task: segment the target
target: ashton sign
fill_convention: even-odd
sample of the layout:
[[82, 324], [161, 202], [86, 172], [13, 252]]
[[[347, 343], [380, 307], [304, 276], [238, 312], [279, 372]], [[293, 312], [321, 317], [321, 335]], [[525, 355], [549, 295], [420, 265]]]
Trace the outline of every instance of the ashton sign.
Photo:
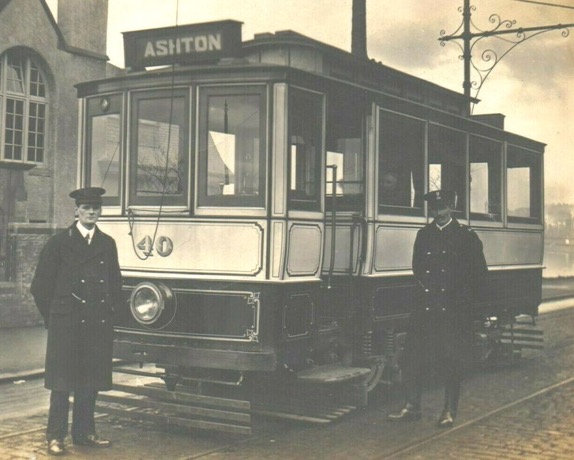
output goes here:
[[228, 20], [215, 22], [130, 32], [124, 32], [125, 66], [134, 69], [140, 69], [149, 66], [167, 65], [177, 63], [191, 63], [201, 61], [207, 61], [237, 55], [241, 45], [241, 22]]

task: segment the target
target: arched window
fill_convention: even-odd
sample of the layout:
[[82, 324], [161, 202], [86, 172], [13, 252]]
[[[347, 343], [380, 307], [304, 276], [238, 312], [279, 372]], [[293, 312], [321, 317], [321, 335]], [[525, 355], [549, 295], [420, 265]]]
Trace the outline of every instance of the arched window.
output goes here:
[[12, 51], [8, 51], [0, 57], [0, 114], [1, 118], [0, 147], [0, 159], [3, 163], [20, 164], [42, 164], [45, 160], [45, 136], [46, 130], [47, 96], [45, 79], [37, 63], [31, 58], [24, 54]]

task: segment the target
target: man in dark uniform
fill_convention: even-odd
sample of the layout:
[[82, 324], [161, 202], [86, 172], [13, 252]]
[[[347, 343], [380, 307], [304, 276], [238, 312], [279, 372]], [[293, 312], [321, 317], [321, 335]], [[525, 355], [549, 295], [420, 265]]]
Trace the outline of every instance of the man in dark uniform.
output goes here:
[[390, 421], [412, 421], [421, 419], [421, 397], [424, 374], [429, 368], [437, 370], [445, 381], [445, 396], [444, 409], [438, 420], [438, 426], [444, 429], [453, 425], [457, 410], [461, 383], [465, 368], [471, 363], [473, 351], [473, 310], [487, 274], [487, 267], [480, 239], [470, 227], [461, 224], [450, 215], [455, 208], [456, 192], [445, 190], [438, 190], [428, 193], [424, 196], [435, 219], [419, 231], [415, 241], [413, 255], [413, 270], [416, 283], [416, 306], [409, 319], [404, 357], [405, 362], [404, 373], [407, 394], [405, 407], [399, 412], [389, 414]]
[[95, 434], [94, 411], [97, 392], [101, 390], [110, 390], [112, 385], [113, 309], [120, 302], [121, 280], [116, 245], [113, 239], [99, 230], [96, 224], [101, 214], [102, 195], [105, 191], [100, 188], [83, 188], [69, 194], [75, 199], [77, 220], [66, 230], [51, 237], [42, 250], [31, 287], [31, 291], [48, 331], [45, 371], [45, 387], [51, 390], [50, 405], [46, 436], [49, 455], [62, 455], [66, 452], [64, 441], [68, 431], [69, 394], [74, 393], [73, 420], [71, 433], [74, 444], [91, 447], [109, 447], [111, 442]]

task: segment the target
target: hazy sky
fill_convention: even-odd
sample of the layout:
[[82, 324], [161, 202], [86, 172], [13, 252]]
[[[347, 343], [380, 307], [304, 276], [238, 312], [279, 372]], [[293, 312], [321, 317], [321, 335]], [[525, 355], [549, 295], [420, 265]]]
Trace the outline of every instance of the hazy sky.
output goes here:
[[[479, 95], [480, 101], [473, 113], [503, 113], [506, 117], [506, 129], [548, 144], [546, 151], [546, 191], [547, 203], [558, 201], [574, 203], [574, 132], [571, 128], [574, 110], [574, 29], [568, 38], [562, 38], [560, 31], [547, 32], [520, 44], [499, 63], [488, 78]], [[352, 0], [109, 0], [108, 54], [112, 63], [123, 67], [123, 44], [121, 32], [226, 19], [243, 21], [243, 40], [249, 40], [256, 33], [290, 29], [345, 50], [350, 50]], [[457, 30], [463, 18], [458, 10], [464, 0], [367, 0], [367, 45], [369, 57], [390, 66], [462, 93], [463, 66], [458, 47], [453, 42], [441, 47], [437, 39], [443, 28], [449, 35]], [[491, 30], [490, 14], [498, 14], [502, 20], [516, 20], [513, 28], [572, 23], [574, 19], [574, 0], [539, 0], [543, 2], [569, 6], [573, 9], [558, 8], [508, 0], [474, 0], [473, 23], [482, 30]], [[493, 37], [481, 41], [489, 47], [499, 46], [501, 41]], [[52, 7], [56, 0], [48, 0]]]

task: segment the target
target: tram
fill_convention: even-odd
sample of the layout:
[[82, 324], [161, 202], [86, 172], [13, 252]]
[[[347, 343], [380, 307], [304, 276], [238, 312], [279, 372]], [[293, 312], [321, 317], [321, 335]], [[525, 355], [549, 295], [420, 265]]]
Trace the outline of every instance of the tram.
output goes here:
[[242, 42], [240, 21], [223, 21], [124, 33], [127, 71], [121, 76], [77, 84], [81, 117], [79, 185], [105, 187], [104, 213], [98, 225], [118, 242], [125, 301], [115, 311], [115, 358], [154, 365], [164, 369], [168, 386], [187, 380], [239, 382], [246, 378], [286, 372], [312, 380], [342, 381], [359, 377], [370, 390], [381, 380], [391, 380], [398, 371], [397, 358], [413, 298], [412, 248], [417, 231], [432, 219], [422, 197], [427, 191], [442, 188], [457, 191], [456, 219], [473, 227], [482, 241], [489, 268], [476, 342], [483, 352], [491, 347], [493, 321], [500, 327], [512, 325], [518, 315], [537, 316], [541, 295], [543, 244], [543, 143], [504, 130], [502, 114], [469, 116], [469, 100], [461, 94], [291, 31], [259, 34]]

